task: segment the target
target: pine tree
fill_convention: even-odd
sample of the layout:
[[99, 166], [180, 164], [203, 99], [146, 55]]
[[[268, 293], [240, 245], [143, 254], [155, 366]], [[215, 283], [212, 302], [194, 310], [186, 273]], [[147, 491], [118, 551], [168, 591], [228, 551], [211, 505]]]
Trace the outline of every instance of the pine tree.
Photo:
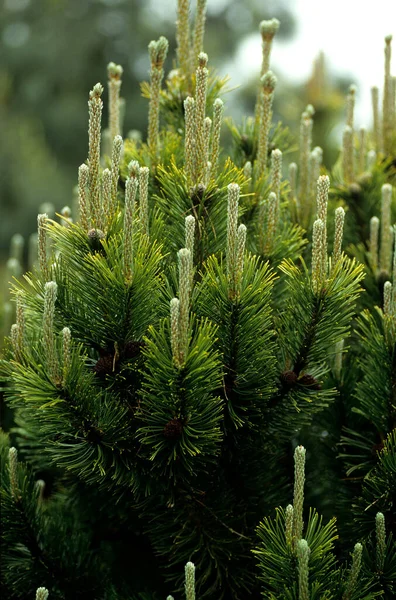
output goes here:
[[[9, 434], [1, 433], [2, 505], [2, 593], [11, 600], [30, 598], [154, 599], [167, 597], [206, 598], [363, 599], [394, 596], [396, 571], [394, 535], [396, 482], [395, 389], [395, 310], [392, 212], [394, 171], [390, 125], [396, 111], [388, 93], [384, 144], [362, 174], [355, 169], [353, 119], [354, 90], [348, 96], [347, 131], [340, 160], [330, 175], [323, 172], [320, 149], [310, 150], [314, 111], [309, 105], [302, 115], [299, 166], [290, 166], [290, 180], [282, 180], [282, 163], [291, 138], [281, 124], [273, 125], [271, 107], [277, 79], [269, 69], [270, 46], [280, 23], [262, 22], [263, 62], [256, 112], [239, 128], [231, 122], [232, 148], [221, 147], [223, 104], [219, 96], [225, 82], [211, 72], [208, 57], [202, 50], [206, 2], [198, 2], [197, 21], [190, 36], [189, 2], [178, 0], [178, 64], [163, 83], [168, 45], [163, 36], [149, 44], [150, 82], [141, 87], [149, 101], [148, 142], [119, 137], [117, 123], [120, 65], [109, 64], [111, 145], [101, 151], [102, 85], [98, 82], [89, 94], [88, 161], [78, 168], [79, 216], [64, 212], [59, 222], [41, 213], [38, 220], [38, 266], [13, 285], [17, 311], [2, 363], [7, 399], [16, 423]], [[306, 448], [297, 443], [303, 439], [315, 457], [308, 494], [330, 518], [326, 525], [315, 509], [304, 510]], [[381, 212], [381, 228], [374, 222], [367, 247], [368, 223]], [[339, 518], [340, 543], [336, 554], [336, 514]], [[290, 503], [293, 469], [294, 493]]]

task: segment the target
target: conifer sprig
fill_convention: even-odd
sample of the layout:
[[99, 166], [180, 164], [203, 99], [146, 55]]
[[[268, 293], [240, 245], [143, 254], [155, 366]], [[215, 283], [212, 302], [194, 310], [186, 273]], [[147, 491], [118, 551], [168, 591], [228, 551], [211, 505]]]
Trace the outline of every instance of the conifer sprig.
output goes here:
[[259, 123], [258, 144], [258, 148], [255, 167], [255, 171], [256, 179], [258, 179], [265, 173], [267, 164], [268, 150], [269, 136], [271, 124], [272, 112], [272, 107], [274, 92], [276, 85], [276, 77], [271, 71], [267, 71], [261, 78], [261, 86], [262, 102], [259, 114], [260, 118]]
[[203, 51], [203, 44], [205, 29], [206, 16], [207, 0], [197, 0], [195, 23], [193, 37], [192, 55], [191, 59], [192, 69], [196, 68], [199, 54]]
[[183, 75], [188, 78], [190, 74], [190, 29], [189, 16], [190, 4], [189, 0], [178, 0], [177, 5], [176, 37], [177, 43], [177, 55], [179, 66]]
[[115, 137], [121, 134], [120, 125], [120, 90], [122, 82], [121, 79], [123, 73], [123, 69], [121, 65], [117, 65], [113, 62], [110, 62], [107, 67], [108, 79], [109, 101], [109, 128], [111, 145], [113, 145]]
[[159, 129], [160, 107], [160, 97], [161, 85], [164, 74], [163, 66], [168, 52], [168, 42], [166, 38], [162, 36], [156, 41], [151, 41], [149, 45], [149, 55], [151, 64], [150, 79], [150, 97], [148, 123], [148, 131], [147, 142], [154, 164], [157, 162], [159, 149]]
[[79, 206], [79, 213], [81, 225], [87, 232], [90, 227], [90, 219], [91, 221], [90, 211], [88, 191], [89, 169], [86, 164], [82, 164], [79, 168], [78, 173], [78, 184]]
[[47, 214], [38, 214], [38, 253], [39, 265], [40, 271], [43, 277], [44, 281], [48, 281], [49, 277], [49, 271], [47, 253], [47, 239], [46, 230], [45, 226], [48, 218]]
[[216, 177], [218, 167], [218, 163], [220, 151], [220, 138], [224, 105], [223, 101], [218, 97], [213, 104], [213, 131], [211, 151], [210, 156], [211, 170], [214, 177]]
[[208, 59], [208, 55], [202, 52], [198, 57], [198, 65], [196, 71], [195, 113], [195, 142], [196, 146], [195, 161], [195, 180], [196, 184], [205, 182], [205, 175], [207, 164], [207, 142], [205, 132], [205, 122], [206, 100], [208, 77], [208, 71], [207, 67]]
[[129, 178], [126, 183], [125, 203], [124, 230], [124, 274], [126, 282], [130, 282], [133, 275], [133, 253], [134, 231], [134, 227], [133, 223], [135, 211], [135, 202], [138, 185], [137, 175]]
[[89, 108], [89, 147], [88, 156], [89, 178], [89, 190], [90, 206], [92, 221], [92, 225], [97, 227], [100, 220], [101, 213], [100, 200], [100, 158], [101, 136], [101, 123], [103, 103], [101, 97], [103, 90], [103, 86], [98, 82], [90, 92], [88, 104]]

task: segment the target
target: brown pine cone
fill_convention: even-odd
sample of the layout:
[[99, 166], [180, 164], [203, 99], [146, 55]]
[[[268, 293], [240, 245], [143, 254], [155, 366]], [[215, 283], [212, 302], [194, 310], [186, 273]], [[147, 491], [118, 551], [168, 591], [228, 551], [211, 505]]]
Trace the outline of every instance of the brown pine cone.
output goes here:
[[182, 433], [183, 429], [183, 425], [182, 421], [178, 418], [173, 418], [166, 424], [163, 430], [163, 434], [166, 438], [171, 439], [176, 439], [180, 437]]

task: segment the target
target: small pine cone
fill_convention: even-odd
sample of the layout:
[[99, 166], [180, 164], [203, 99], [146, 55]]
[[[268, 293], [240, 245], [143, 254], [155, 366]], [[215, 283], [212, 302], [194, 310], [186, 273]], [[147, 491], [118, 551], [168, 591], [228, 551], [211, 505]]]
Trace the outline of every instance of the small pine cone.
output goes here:
[[304, 386], [314, 390], [318, 390], [322, 389], [320, 384], [313, 376], [309, 374], [305, 374], [299, 378], [298, 383], [299, 383]]
[[144, 344], [142, 341], [130, 341], [125, 344], [125, 345], [123, 353], [123, 358], [127, 359], [131, 359], [136, 357], [139, 355]]
[[90, 247], [94, 250], [98, 251], [103, 249], [102, 244], [101, 246], [100, 240], [105, 238], [105, 234], [99, 229], [90, 229], [87, 234]]
[[281, 383], [286, 387], [293, 387], [297, 382], [298, 377], [296, 373], [294, 371], [290, 370], [285, 370], [280, 376]]
[[183, 425], [182, 421], [178, 418], [173, 418], [166, 424], [163, 430], [163, 434], [165, 438], [172, 439], [176, 439], [180, 437], [182, 433], [183, 429]]
[[195, 186], [190, 188], [190, 195], [193, 200], [195, 199], [202, 200], [206, 189], [206, 186], [202, 183], [197, 183], [199, 184]]
[[112, 374], [113, 372], [114, 358], [114, 354], [106, 354], [99, 358], [95, 365], [93, 369], [96, 375], [102, 378], [104, 378], [108, 375]]

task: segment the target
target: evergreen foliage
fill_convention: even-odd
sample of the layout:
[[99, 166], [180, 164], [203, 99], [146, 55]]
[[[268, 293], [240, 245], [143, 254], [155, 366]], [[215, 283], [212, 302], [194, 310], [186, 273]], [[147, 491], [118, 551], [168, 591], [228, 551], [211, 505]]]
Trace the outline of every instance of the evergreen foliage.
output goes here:
[[[309, 105], [302, 116], [298, 180], [282, 180], [282, 160], [291, 146], [288, 132], [280, 124], [272, 126], [271, 105], [276, 80], [269, 70], [270, 45], [280, 23], [262, 22], [263, 64], [255, 118], [248, 118], [241, 128], [230, 123], [233, 149], [219, 147], [222, 108], [218, 98], [224, 83], [208, 70], [208, 57], [201, 51], [206, 2], [199, 2], [194, 36], [188, 34], [188, 2], [179, 0], [178, 65], [161, 88], [168, 41], [150, 42], [151, 82], [142, 87], [149, 104], [149, 141], [126, 140], [122, 148], [117, 126], [117, 80], [123, 70], [112, 62], [107, 73], [114, 88], [109, 110], [114, 138], [101, 160], [101, 83], [89, 95], [89, 160], [79, 171], [80, 221], [64, 211], [59, 222], [42, 213], [38, 220], [38, 265], [14, 284], [16, 316], [1, 364], [8, 405], [12, 411], [15, 426], [0, 436], [2, 484], [1, 496], [2, 592], [8, 600], [51, 599], [156, 600], [168, 596], [209, 599], [360, 600], [394, 597], [396, 576], [395, 522], [396, 518], [395, 356], [396, 309], [391, 260], [394, 243], [390, 228], [394, 178], [392, 135], [388, 130], [372, 138], [386, 141], [364, 176], [370, 185], [358, 189], [367, 198], [357, 211], [353, 206], [356, 170], [353, 144], [345, 144], [331, 183], [320, 164], [320, 150], [310, 151], [314, 112]], [[381, 213], [382, 229], [366, 251], [367, 232], [355, 229]], [[353, 101], [348, 97], [348, 136], [353, 135]], [[387, 98], [387, 123], [395, 122], [396, 109]], [[318, 508], [305, 509], [304, 495], [317, 501]], [[305, 484], [305, 459], [309, 465]]]

